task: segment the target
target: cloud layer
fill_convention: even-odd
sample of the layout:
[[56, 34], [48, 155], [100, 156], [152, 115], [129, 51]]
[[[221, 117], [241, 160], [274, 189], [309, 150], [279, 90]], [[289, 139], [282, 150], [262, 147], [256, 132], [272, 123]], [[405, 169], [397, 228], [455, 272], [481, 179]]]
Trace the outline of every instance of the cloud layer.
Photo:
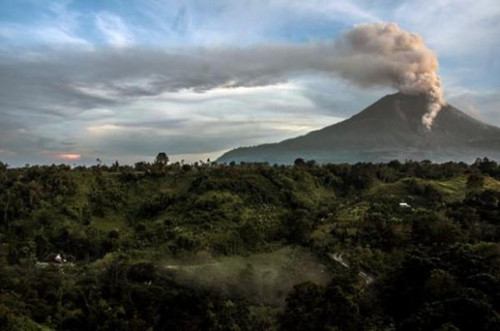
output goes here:
[[[402, 30], [396, 24], [374, 23], [359, 25], [335, 41], [322, 43], [262, 45], [243, 47], [190, 48], [165, 51], [157, 49], [132, 47], [122, 48], [111, 48], [83, 51], [60, 51], [34, 59], [18, 59], [6, 58], [0, 59], [0, 83], [3, 87], [1, 105], [5, 107], [21, 102], [26, 106], [22, 95], [35, 95], [40, 98], [51, 98], [57, 94], [60, 104], [52, 105], [55, 115], [58, 109], [86, 109], [118, 103], [130, 98], [154, 96], [186, 89], [202, 92], [216, 88], [248, 87], [272, 85], [301, 75], [320, 74], [338, 76], [362, 87], [389, 86], [406, 93], [428, 93], [434, 101], [442, 103], [442, 93], [439, 78], [436, 73], [438, 64], [436, 55], [424, 45], [420, 37]], [[48, 100], [33, 100], [32, 108], [39, 104], [46, 104]], [[37, 76], [39, 85], [31, 84], [33, 75]]]

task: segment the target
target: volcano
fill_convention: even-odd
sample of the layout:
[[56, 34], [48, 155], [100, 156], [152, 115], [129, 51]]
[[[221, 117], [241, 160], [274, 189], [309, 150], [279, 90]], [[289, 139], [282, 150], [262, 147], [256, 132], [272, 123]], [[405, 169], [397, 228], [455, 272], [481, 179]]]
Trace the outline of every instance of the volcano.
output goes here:
[[427, 108], [426, 96], [397, 93], [382, 98], [351, 118], [308, 134], [276, 143], [259, 145], [252, 147], [241, 147], [230, 151], [221, 156], [216, 162], [265, 162], [283, 164], [292, 163], [298, 158], [325, 163], [385, 162], [392, 160], [429, 160], [437, 162], [456, 161], [472, 162], [479, 157], [486, 157], [493, 159], [500, 160], [500, 128], [479, 121], [450, 105], [443, 106], [429, 131], [422, 125], [422, 118]]

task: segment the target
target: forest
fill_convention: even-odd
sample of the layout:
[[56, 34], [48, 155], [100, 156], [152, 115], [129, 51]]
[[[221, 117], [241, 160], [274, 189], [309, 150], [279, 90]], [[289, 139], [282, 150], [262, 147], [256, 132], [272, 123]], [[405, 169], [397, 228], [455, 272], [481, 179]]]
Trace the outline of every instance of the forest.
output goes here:
[[119, 164], [90, 166], [36, 165], [14, 168], [0, 162], [0, 330], [364, 330], [368, 331], [423, 330], [500, 330], [500, 165], [484, 157], [472, 164], [393, 161], [386, 163], [324, 164], [298, 159], [291, 165], [272, 165], [265, 163], [220, 164], [207, 161], [193, 164], [169, 163], [167, 155], [161, 152], [154, 162], [139, 162], [132, 166]]

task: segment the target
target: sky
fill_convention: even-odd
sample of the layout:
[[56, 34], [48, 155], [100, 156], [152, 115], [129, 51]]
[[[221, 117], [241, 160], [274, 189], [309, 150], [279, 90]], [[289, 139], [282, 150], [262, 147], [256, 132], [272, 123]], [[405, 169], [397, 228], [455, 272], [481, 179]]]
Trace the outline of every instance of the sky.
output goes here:
[[[138, 161], [151, 161], [158, 152], [164, 151], [175, 161], [191, 162], [216, 158], [232, 148], [279, 141], [315, 130], [348, 118], [395, 89], [382, 86], [360, 87], [339, 77], [316, 70], [295, 70], [286, 66], [285, 59], [312, 47], [329, 43], [359, 24], [377, 22], [396, 22], [401, 28], [420, 35], [439, 58], [439, 70], [447, 102], [485, 122], [500, 127], [500, 0], [426, 0], [416, 1], [384, 0], [233, 0], [127, 0], [0, 0], [0, 161], [13, 166], [41, 163], [95, 164], [98, 158], [108, 164], [115, 161], [131, 164]], [[327, 62], [329, 52], [321, 52]]]

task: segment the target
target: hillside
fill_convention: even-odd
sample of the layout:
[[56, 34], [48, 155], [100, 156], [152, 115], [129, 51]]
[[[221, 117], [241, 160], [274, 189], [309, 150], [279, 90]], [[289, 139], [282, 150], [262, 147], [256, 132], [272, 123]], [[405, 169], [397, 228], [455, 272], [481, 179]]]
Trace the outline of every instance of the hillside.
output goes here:
[[320, 165], [311, 162], [288, 166], [250, 164], [230, 166], [218, 164], [188, 165], [156, 163], [139, 163], [134, 167], [118, 165], [70, 168], [66, 166], [38, 166], [10, 169], [0, 163], [0, 326], [4, 330], [157, 330], [330, 330], [445, 330], [450, 325], [462, 330], [497, 330], [500, 326], [498, 284], [500, 277], [500, 207], [500, 165], [484, 158], [470, 166], [462, 163], [392, 162], [386, 164]]
[[309, 159], [321, 162], [382, 162], [396, 159], [429, 160], [441, 162], [452, 161], [461, 161], [472, 162], [478, 157], [487, 157], [500, 160], [500, 128], [483, 123], [470, 117], [461, 111], [450, 105], [444, 106], [429, 133], [421, 123], [422, 116], [426, 111], [427, 102], [424, 96], [397, 93], [382, 98], [359, 113], [344, 121], [299, 137], [272, 144], [238, 148], [223, 155], [216, 161], [221, 162], [262, 162], [291, 164], [297, 158]]

